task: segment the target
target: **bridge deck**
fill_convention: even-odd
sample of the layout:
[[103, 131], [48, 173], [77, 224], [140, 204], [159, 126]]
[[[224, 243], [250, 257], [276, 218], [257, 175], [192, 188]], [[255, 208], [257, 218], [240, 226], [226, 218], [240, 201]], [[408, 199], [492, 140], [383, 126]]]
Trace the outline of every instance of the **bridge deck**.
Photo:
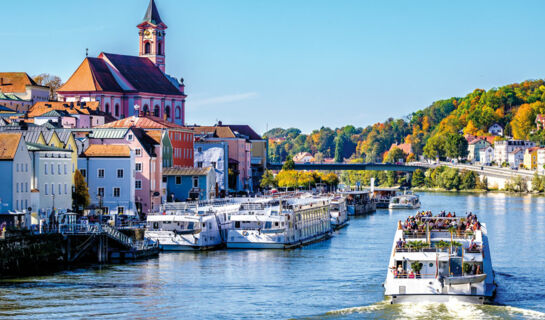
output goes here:
[[[388, 171], [396, 171], [413, 172], [417, 169], [426, 169], [425, 167], [418, 165], [393, 164], [387, 163], [305, 163], [303, 164], [299, 163], [295, 163], [295, 170], [327, 170], [331, 171], [340, 170], [365, 170]], [[282, 169], [283, 163], [268, 163], [267, 165], [267, 169], [278, 170]]]

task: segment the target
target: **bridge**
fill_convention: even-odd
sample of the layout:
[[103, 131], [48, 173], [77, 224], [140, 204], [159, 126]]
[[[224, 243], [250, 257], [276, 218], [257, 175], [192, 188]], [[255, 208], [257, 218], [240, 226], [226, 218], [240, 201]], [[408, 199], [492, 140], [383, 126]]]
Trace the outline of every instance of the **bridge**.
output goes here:
[[[343, 170], [364, 170], [387, 171], [394, 171], [413, 172], [417, 169], [427, 169], [426, 167], [419, 165], [415, 165], [384, 163], [295, 163], [294, 170], [326, 170], [330, 171]], [[282, 169], [283, 163], [268, 163], [266, 168], [273, 170], [278, 170]]]

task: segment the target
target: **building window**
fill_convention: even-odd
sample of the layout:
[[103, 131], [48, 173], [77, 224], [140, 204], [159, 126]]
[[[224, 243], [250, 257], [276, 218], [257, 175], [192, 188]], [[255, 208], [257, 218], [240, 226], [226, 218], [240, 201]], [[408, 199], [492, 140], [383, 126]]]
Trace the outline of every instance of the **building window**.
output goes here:
[[133, 134], [128, 134], [127, 139], [128, 141], [132, 141], [133, 139]]
[[26, 192], [29, 192], [28, 183], [29, 182], [25, 183], [25, 186]]
[[162, 178], [162, 182], [165, 183], [167, 182], [167, 176], [163, 176]]
[[97, 196], [102, 196], [103, 198], [104, 194], [104, 189], [103, 187], [99, 187], [97, 190]]
[[202, 147], [198, 147], [198, 151], [199, 153], [202, 152]]
[[135, 165], [135, 169], [137, 172], [141, 172], [142, 170], [142, 163], [136, 163]]
[[216, 162], [211, 162], [211, 165], [215, 170], [216, 166]]
[[135, 155], [137, 156], [141, 156], [142, 152], [143, 151], [139, 148], [135, 149]]
[[142, 181], [140, 180], [135, 180], [135, 189], [139, 190], [142, 189]]
[[109, 114], [110, 112], [109, 106], [110, 107], [108, 103], [105, 104], [105, 110], [104, 108], [105, 113]]
[[196, 176], [194, 176], [193, 179], [193, 187], [196, 188], [199, 186], [199, 178]]
[[118, 169], [117, 172], [117, 178], [123, 178], [124, 174], [124, 170], [122, 169]]
[[45, 195], [48, 195], [48, 184], [44, 184], [44, 191]]
[[62, 173], [61, 168], [61, 164], [58, 164], [57, 168], [58, 170], [57, 171], [60, 176]]
[[18, 162], [16, 165], [16, 172], [20, 172], [19, 171], [20, 164]]
[[182, 183], [182, 177], [180, 176], [176, 176], [175, 178], [175, 182], [178, 186], [179, 185]]
[[64, 174], [67, 175], [68, 174], [67, 165], [68, 164], [64, 164]]
[[165, 108], [166, 119], [169, 120], [171, 119], [170, 108], [171, 107], [167, 105]]
[[16, 183], [16, 193], [19, 193], [19, 183]]
[[55, 195], [55, 188], [54, 184], [51, 184], [51, 194], [54, 195]]
[[124, 208], [125, 207], [121, 206], [117, 208], [117, 213], [120, 214], [124, 214]]
[[25, 164], [25, 172], [28, 172], [28, 164]]
[[67, 184], [64, 184], [64, 193], [67, 194], [68, 194], [68, 191]]
[[81, 176], [82, 175], [85, 179], [86, 175], [86, 169], [80, 169]]
[[151, 46], [149, 42], [146, 42], [144, 45], [144, 54], [150, 54], [151, 50]]
[[181, 109], [178, 105], [178, 107], [176, 107], [175, 112], [176, 119], [180, 119], [181, 117]]
[[51, 175], [54, 175], [54, 164], [50, 164]]
[[162, 55], [162, 44], [160, 41], [158, 44], [158, 55]]
[[197, 167], [200, 168], [204, 167], [203, 166], [203, 162], [201, 161], [200, 161], [197, 163]]
[[155, 105], [154, 110], [154, 115], [155, 117], [159, 117], [160, 113], [160, 109], [159, 105]]
[[117, 188], [113, 188], [113, 196], [116, 197], [120, 197], [120, 188], [116, 187]]
[[61, 195], [62, 193], [62, 186], [59, 182], [58, 187], [58, 194]]
[[144, 105], [142, 110], [144, 115], [150, 114], [149, 113], [149, 108], [147, 104]]
[[105, 174], [105, 170], [103, 169], [98, 169], [98, 178], [104, 178]]
[[46, 163], [44, 166], [44, 175], [47, 175], [48, 173], [48, 166]]
[[119, 104], [115, 104], [114, 110], [116, 118], [117, 117], [119, 117]]

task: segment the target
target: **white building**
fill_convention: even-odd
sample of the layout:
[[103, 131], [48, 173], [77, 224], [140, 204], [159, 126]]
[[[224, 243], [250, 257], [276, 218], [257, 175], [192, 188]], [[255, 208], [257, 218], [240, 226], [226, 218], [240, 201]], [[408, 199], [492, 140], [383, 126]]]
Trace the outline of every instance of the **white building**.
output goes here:
[[493, 148], [490, 146], [480, 149], [479, 154], [480, 163], [484, 165], [491, 165], [491, 164], [494, 160], [494, 148]]
[[30, 206], [31, 177], [32, 171], [31, 159], [26, 146], [25, 142], [20, 133], [0, 133], [0, 172], [2, 176], [2, 183], [0, 183], [0, 213], [5, 213], [17, 211], [20, 212], [26, 209]]
[[524, 153], [523, 149], [519, 148], [512, 151], [508, 154], [508, 162], [510, 167], [513, 168], [517, 168], [523, 163], [524, 159]]
[[504, 132], [503, 127], [497, 123], [496, 123], [489, 127], [488, 132], [496, 136], [503, 136]]
[[494, 145], [494, 160], [498, 166], [506, 162], [509, 162], [508, 155], [512, 152], [517, 149], [522, 149], [522, 154], [527, 149], [535, 146], [535, 143], [530, 141], [516, 140], [506, 140], [502, 141], [496, 141]]
[[544, 174], [545, 172], [545, 148], [541, 148], [537, 150], [537, 172], [541, 174]]

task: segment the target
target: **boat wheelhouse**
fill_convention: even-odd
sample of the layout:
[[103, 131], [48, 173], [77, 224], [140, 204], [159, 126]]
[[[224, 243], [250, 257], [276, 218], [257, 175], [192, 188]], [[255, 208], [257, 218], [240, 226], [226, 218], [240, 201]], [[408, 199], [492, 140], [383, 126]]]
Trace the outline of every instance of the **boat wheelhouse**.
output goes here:
[[390, 200], [389, 206], [387, 206], [391, 209], [416, 209], [420, 208], [421, 204], [420, 201], [419, 196], [411, 193], [407, 193], [405, 194], [393, 197]]
[[487, 234], [486, 224], [481, 224], [473, 214], [463, 218], [452, 217], [443, 213], [435, 217], [428, 213], [418, 213], [415, 217], [410, 217], [403, 225], [400, 220], [395, 236], [386, 279], [384, 286], [386, 296], [390, 296], [393, 303], [430, 301], [443, 303], [453, 301], [483, 304], [489, 302], [494, 298], [496, 287]]
[[236, 203], [218, 202], [216, 203], [200, 206], [196, 203], [169, 203], [165, 204], [162, 212], [148, 215], [145, 237], [158, 242], [161, 249], [167, 251], [206, 250], [218, 248], [224, 245], [229, 226], [228, 215], [239, 210], [239, 205]]
[[229, 216], [231, 224], [228, 232], [227, 243], [227, 248], [250, 249], [286, 249], [304, 245], [330, 237], [332, 230], [329, 210], [330, 206], [328, 198], [306, 198], [269, 198], [252, 200], [241, 204], [239, 212]]
[[374, 200], [371, 196], [371, 192], [367, 190], [358, 190], [356, 191], [350, 191], [340, 192], [340, 195], [346, 198], [347, 210], [349, 216], [360, 215], [370, 213], [376, 211], [376, 208]]
[[347, 212], [346, 198], [338, 196], [335, 197], [330, 200], [330, 217], [332, 228], [335, 230], [341, 229], [349, 224], [349, 220]]
[[391, 198], [397, 196], [399, 193], [399, 187], [392, 187], [390, 188], [386, 187], [383, 187], [379, 188], [372, 188], [373, 198], [377, 209], [380, 208], [388, 208], [390, 203]]

